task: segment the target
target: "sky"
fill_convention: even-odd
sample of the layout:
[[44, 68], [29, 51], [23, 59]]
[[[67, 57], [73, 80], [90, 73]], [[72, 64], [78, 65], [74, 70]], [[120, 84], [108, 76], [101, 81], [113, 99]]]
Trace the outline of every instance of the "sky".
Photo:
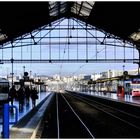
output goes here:
[[[68, 24], [68, 19], [64, 19], [58, 26], [59, 21], [55, 23], [53, 23], [52, 28], [54, 27], [58, 30], [52, 30], [49, 34], [48, 32], [50, 27], [46, 25], [46, 30], [39, 32], [36, 37], [44, 36], [47, 38], [42, 39], [41, 42], [44, 45], [37, 44], [39, 45], [32, 45], [21, 47], [14, 48], [13, 51], [14, 52], [13, 57], [15, 59], [47, 59], [51, 58], [52, 59], [87, 59], [85, 58], [92, 59], [105, 59], [124, 58], [124, 48], [120, 47], [114, 47], [105, 45], [95, 44], [99, 41], [92, 37], [96, 35], [100, 37], [104, 37], [103, 33], [99, 31], [91, 30], [87, 33], [84, 29], [80, 30], [83, 27], [85, 28], [85, 24], [78, 21], [78, 22], [74, 19], [70, 19], [69, 23], [71, 28], [75, 27], [81, 28], [78, 30], [72, 29], [70, 31], [66, 30], [59, 31], [58, 28], [67, 28]], [[71, 75], [88, 74], [86, 75], [103, 72], [111, 69], [116, 70], [123, 70], [123, 65], [125, 65], [125, 70], [133, 70], [138, 68], [138, 64], [118, 63], [81, 63], [45, 63], [41, 64], [27, 63], [22, 63], [18, 64], [14, 63], [14, 75], [23, 74], [23, 66], [25, 66], [25, 71], [32, 72], [32, 74], [52, 76], [53, 75], [58, 74], [62, 76]], [[138, 54], [137, 50], [128, 47], [125, 51], [125, 58], [138, 58]], [[2, 64], [0, 67], [0, 71], [1, 75], [9, 75], [11, 72], [12, 64]], [[11, 48], [6, 48], [8, 49], [0, 50], [1, 59], [11, 59]], [[33, 42], [33, 40], [29, 39], [25, 39], [21, 41], [13, 43], [16, 45], [21, 45]], [[54, 38], [50, 40], [48, 36], [56, 37], [61, 36], [61, 38], [59, 39]], [[120, 41], [114, 41], [118, 45], [125, 45]], [[106, 42], [113, 43], [114, 39], [110, 39]], [[49, 43], [50, 42], [53, 44], [50, 50]], [[86, 40], [86, 36], [91, 37]], [[77, 40], [76, 36], [81, 37]], [[39, 41], [38, 37], [35, 41]], [[125, 44], [127, 46], [133, 47], [132, 46]], [[6, 47], [11, 46], [10, 45], [4, 46]], [[88, 28], [92, 28], [89, 25]], [[68, 36], [72, 37], [68, 39]], [[104, 39], [98, 39], [101, 41]], [[86, 44], [86, 41], [90, 42]], [[37, 34], [35, 32], [33, 35]], [[83, 43], [80, 45], [81, 41]], [[88, 50], [87, 52], [86, 54], [86, 50]], [[67, 43], [70, 42], [70, 44]], [[26, 36], [29, 37], [31, 36]]]

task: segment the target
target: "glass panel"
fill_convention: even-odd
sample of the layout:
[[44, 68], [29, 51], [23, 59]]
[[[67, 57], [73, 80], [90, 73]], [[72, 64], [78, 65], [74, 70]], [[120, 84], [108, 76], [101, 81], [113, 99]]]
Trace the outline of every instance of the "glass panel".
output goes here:
[[80, 16], [82, 14], [84, 16], [89, 16], [89, 11], [81, 10], [80, 14], [81, 12]]
[[49, 2], [50, 7], [48, 8], [50, 9], [54, 8], [56, 5], [56, 3], [54, 2]]
[[87, 2], [83, 2], [82, 8], [83, 7], [85, 7], [89, 9], [93, 9], [92, 8]]
[[[66, 2], [49, 2], [50, 8], [49, 7], [50, 12], [50, 16], [58, 16], [60, 14], [65, 12], [66, 10]], [[60, 11], [59, 9], [60, 6]]]
[[73, 7], [71, 8], [71, 12], [76, 13], [74, 14], [79, 14], [81, 16], [89, 16], [91, 11], [94, 4], [94, 2], [75, 2]]
[[89, 4], [92, 8], [95, 2], [89, 1], [86, 2]]
[[76, 14], [80, 13], [79, 12], [80, 6], [77, 1], [75, 4], [74, 2], [74, 6], [71, 8], [71, 12], [75, 13]]

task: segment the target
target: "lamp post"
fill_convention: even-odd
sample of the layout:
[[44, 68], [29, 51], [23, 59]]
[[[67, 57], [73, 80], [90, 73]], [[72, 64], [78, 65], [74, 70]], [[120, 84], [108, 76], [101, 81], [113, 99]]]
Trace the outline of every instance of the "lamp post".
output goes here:
[[124, 73], [125, 69], [125, 65], [123, 65], [123, 83], [124, 93], [125, 95], [125, 86], [124, 81], [125, 77]]
[[23, 66], [23, 75], [25, 71], [25, 66]]
[[11, 59], [12, 69], [11, 75], [12, 77], [12, 87], [14, 83], [13, 82], [13, 75], [14, 77], [13, 68], [13, 58]]
[[30, 72], [30, 78], [32, 74], [32, 73], [31, 69]]
[[123, 73], [125, 70], [125, 65], [123, 65]]

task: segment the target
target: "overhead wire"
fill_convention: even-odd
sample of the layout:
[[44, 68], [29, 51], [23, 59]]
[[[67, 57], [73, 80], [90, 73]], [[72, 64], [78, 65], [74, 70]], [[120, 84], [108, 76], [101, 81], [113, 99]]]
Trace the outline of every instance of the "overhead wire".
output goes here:
[[[67, 39], [66, 37], [66, 42], [63, 52], [63, 56], [62, 58], [63, 60], [66, 52], [66, 47], [68, 43], [68, 41], [69, 35]], [[63, 63], [61, 63], [60, 66], [60, 72], [59, 73], [60, 77], [61, 77], [63, 65]], [[68, 20], [68, 22], [69, 22], [69, 21]]]
[[[97, 50], [97, 44], [96, 45], [96, 54], [91, 57], [90, 59], [94, 58], [95, 56], [97, 60], [97, 54], [101, 52], [106, 49], [106, 46], [102, 49], [98, 51]], [[76, 71], [71, 74], [74, 75], [78, 72], [81, 70], [79, 69], [81, 69], [88, 64], [86, 63], [87, 64], [83, 64], [80, 66], [79, 67]], [[87, 47], [87, 43], [88, 43], [86, 39], [86, 51], [88, 50]], [[88, 35], [88, 33], [86, 29], [86, 38]], [[95, 36], [97, 36], [97, 31], [95, 31]], [[96, 44], [97, 42], [97, 40], [96, 38]], [[80, 23], [79, 25], [81, 26]], [[83, 29], [85, 29], [84, 27]], [[87, 53], [89, 52], [85, 52]], [[77, 20], [77, 22], [78, 22], [78, 21]], [[78, 26], [78, 23], [77, 24]], [[78, 39], [78, 36], [77, 37]], [[78, 44], [78, 43], [77, 42], [77, 44]]]
[[[76, 71], [72, 73], [73, 77], [77, 72], [81, 71], [79, 70], [88, 64], [86, 63], [87, 64], [82, 64]], [[99, 51], [96, 52], [99, 53], [103, 51], [104, 49], [105, 51], [105, 47]], [[95, 57], [96, 55], [96, 54], [90, 58], [91, 59]]]

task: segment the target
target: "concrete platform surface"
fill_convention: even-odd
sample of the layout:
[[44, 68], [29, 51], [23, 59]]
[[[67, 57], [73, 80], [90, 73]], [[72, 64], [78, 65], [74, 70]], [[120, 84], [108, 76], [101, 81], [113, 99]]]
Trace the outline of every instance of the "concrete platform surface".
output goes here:
[[118, 96], [117, 97], [117, 93], [111, 93], [97, 92], [78, 92], [80, 93], [87, 94], [88, 95], [102, 97], [107, 99], [111, 99], [115, 101], [126, 102], [127, 103], [134, 104], [140, 106], [140, 97], [133, 97], [129, 94], [125, 95], [124, 97]]
[[24, 116], [18, 123], [19, 124], [14, 125], [10, 130], [10, 138], [16, 139], [27, 138], [35, 138], [37, 132], [38, 126], [40, 123], [44, 113], [47, 107], [53, 96], [53, 93], [51, 94], [47, 97], [45, 97], [47, 98], [43, 100], [45, 100], [41, 106], [42, 107], [37, 108], [37, 107], [32, 110], [30, 111], [32, 112], [27, 113], [25, 118]]

